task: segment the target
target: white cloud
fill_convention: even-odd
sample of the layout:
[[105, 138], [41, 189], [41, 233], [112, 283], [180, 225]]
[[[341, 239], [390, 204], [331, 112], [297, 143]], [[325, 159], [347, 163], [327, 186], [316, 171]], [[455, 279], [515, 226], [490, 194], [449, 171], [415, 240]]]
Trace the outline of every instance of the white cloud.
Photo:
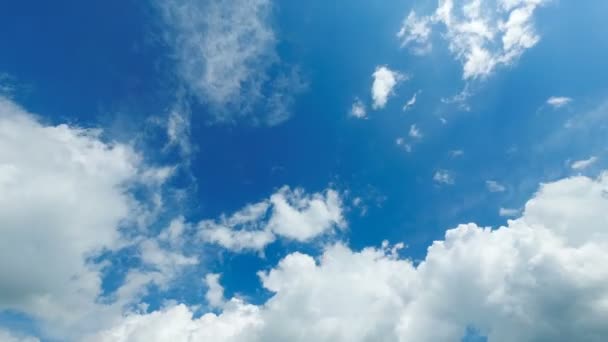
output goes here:
[[353, 103], [350, 111], [350, 115], [358, 119], [363, 119], [367, 118], [367, 114], [365, 105], [361, 100], [357, 98]]
[[499, 216], [504, 217], [515, 217], [519, 215], [520, 214], [520, 210], [519, 209], [509, 208], [505, 208], [501, 207], [500, 209], [499, 207]]
[[277, 236], [302, 242], [307, 241], [321, 235], [346, 226], [342, 212], [342, 202], [339, 195], [336, 191], [329, 189], [322, 193], [306, 194], [300, 187], [293, 190], [285, 186], [280, 189], [267, 200], [246, 206], [229, 217], [223, 216], [218, 220], [204, 220], [199, 223], [201, 238], [206, 242], [218, 244], [233, 251], [252, 250], [263, 250], [265, 246], [273, 242]]
[[371, 92], [373, 100], [372, 108], [377, 109], [384, 108], [389, 98], [393, 93], [393, 89], [399, 82], [407, 79], [406, 76], [398, 72], [391, 70], [385, 66], [378, 66], [372, 75], [374, 79], [373, 82]]
[[397, 36], [401, 41], [402, 48], [403, 47], [409, 46], [412, 52], [418, 55], [423, 55], [428, 53], [432, 50], [432, 45], [430, 41], [431, 27], [432, 22], [430, 17], [418, 17], [413, 10], [404, 21], [400, 30], [397, 34]]
[[506, 191], [506, 187], [498, 182], [493, 180], [489, 180], [487, 181], [486, 182], [486, 186], [489, 192], [502, 192]]
[[[152, 168], [143, 163], [143, 157], [129, 145], [115, 142], [104, 141], [101, 130], [80, 128], [66, 125], [44, 125], [34, 116], [9, 100], [0, 97], [0, 236], [0, 310], [12, 309], [42, 321], [41, 328], [51, 337], [67, 338], [104, 324], [120, 313], [121, 306], [136, 298], [123, 295], [142, 293], [133, 281], [111, 296], [114, 301], [101, 303], [102, 272], [111, 265], [107, 260], [100, 263], [94, 261], [102, 252], [113, 253], [124, 247], [139, 243], [122, 236], [121, 230], [137, 235], [134, 228], [145, 230], [145, 226], [164, 202], [159, 189], [172, 173], [172, 167]], [[141, 245], [142, 261], [165, 273], [171, 266], [186, 262], [179, 255], [166, 253], [152, 241], [145, 240]], [[141, 190], [137, 200], [132, 194], [133, 187]], [[149, 274], [148, 281], [156, 276]]]
[[534, 29], [533, 16], [535, 9], [550, 0], [527, 0], [515, 1], [501, 0], [497, 1], [465, 0], [441, 0], [436, 10], [432, 15], [420, 17], [413, 11], [406, 18], [398, 34], [402, 41], [402, 45], [414, 45], [414, 47], [429, 47], [425, 51], [430, 50], [431, 26], [442, 23], [446, 30], [444, 37], [448, 40], [450, 50], [463, 64], [463, 76], [465, 80], [488, 76], [498, 65], [512, 65], [528, 49], [534, 46], [540, 39]]
[[593, 156], [589, 158], [588, 159], [576, 161], [571, 164], [571, 168], [574, 170], [583, 170], [589, 167], [595, 163], [597, 162], [598, 158], [594, 156]]
[[437, 171], [436, 171], [433, 177], [433, 180], [438, 183], [443, 184], [451, 185], [454, 184], [454, 179], [450, 172], [446, 170], [439, 170]]
[[417, 92], [413, 94], [413, 95], [406, 103], [403, 107], [403, 111], [405, 111], [409, 110], [415, 105], [417, 101], [417, 97], [420, 92], [420, 91]]
[[94, 341], [180, 341], [199, 340], [260, 342], [265, 341], [345, 341], [352, 342], [375, 341], [460, 341], [468, 327], [474, 327], [490, 341], [603, 341], [608, 334], [608, 271], [604, 266], [608, 261], [608, 199], [605, 195], [608, 179], [606, 175], [597, 180], [581, 177], [570, 178], [544, 185], [526, 205], [522, 216], [497, 229], [483, 228], [473, 224], [460, 225], [446, 232], [444, 240], [434, 242], [419, 265], [398, 256], [399, 245], [353, 251], [342, 244], [330, 245], [319, 259], [300, 253], [292, 253], [279, 262], [276, 267], [259, 273], [263, 287], [275, 295], [261, 306], [249, 305], [234, 298], [219, 315], [209, 313], [195, 320], [191, 310], [179, 305], [148, 314], [131, 315], [113, 329], [101, 333]]
[[205, 282], [208, 288], [208, 289], [205, 295], [205, 298], [210, 306], [216, 308], [221, 308], [225, 304], [224, 295], [224, 289], [219, 281], [221, 275], [217, 274], [207, 274], [205, 277]]
[[[290, 116], [289, 110], [295, 95], [302, 90], [303, 84], [296, 69], [285, 67], [279, 58], [276, 47], [278, 40], [268, 20], [272, 10], [271, 0], [240, 0], [227, 2], [216, 0], [202, 2], [193, 0], [166, 0], [159, 2], [169, 33], [169, 42], [174, 47], [179, 69], [179, 74], [190, 90], [204, 103], [211, 104], [216, 121], [229, 122], [245, 117], [253, 121], [272, 125], [280, 123]], [[253, 108], [260, 106], [267, 115], [263, 117], [251, 117]], [[280, 70], [276, 76], [271, 75], [271, 69]]]
[[423, 135], [417, 125], [413, 124], [410, 127], [408, 135], [412, 138], [416, 139], [420, 139], [424, 136]]
[[559, 108], [564, 106], [572, 102], [573, 100], [572, 98], [568, 97], [557, 97], [553, 96], [548, 99], [547, 99], [546, 103], [554, 108]]
[[11, 331], [4, 330], [0, 327], [0, 341], [5, 342], [37, 342], [41, 341], [37, 338], [25, 336], [18, 336], [10, 332]]

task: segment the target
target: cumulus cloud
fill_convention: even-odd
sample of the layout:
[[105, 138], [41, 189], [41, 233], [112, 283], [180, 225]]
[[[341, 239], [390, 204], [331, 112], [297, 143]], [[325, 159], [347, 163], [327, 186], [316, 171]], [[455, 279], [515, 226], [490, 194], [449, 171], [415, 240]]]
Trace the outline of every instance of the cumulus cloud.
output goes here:
[[576, 161], [571, 164], [571, 168], [574, 170], [583, 170], [589, 167], [595, 163], [597, 162], [598, 158], [594, 156], [591, 157], [587, 159], [581, 160]]
[[[304, 86], [297, 68], [286, 66], [281, 61], [276, 49], [278, 40], [269, 22], [272, 6], [270, 0], [241, 0], [228, 2], [216, 0], [203, 2], [191, 0], [169, 0], [158, 2], [168, 29], [169, 42], [175, 50], [180, 76], [189, 89], [197, 96], [199, 100], [212, 106], [216, 121], [229, 122], [246, 117], [252, 121], [272, 125], [281, 123], [291, 115], [289, 111], [296, 94], [303, 90]], [[252, 117], [252, 112], [256, 107], [266, 114], [262, 117]], [[270, 72], [277, 69], [278, 73]]]
[[564, 106], [572, 102], [573, 100], [572, 98], [568, 97], [559, 97], [553, 96], [548, 99], [547, 99], [546, 103], [554, 108], [559, 108]]
[[274, 294], [265, 304], [257, 306], [233, 298], [220, 314], [210, 313], [196, 319], [186, 306], [179, 305], [148, 314], [130, 314], [116, 327], [98, 334], [92, 341], [158, 341], [169, 339], [176, 341], [202, 340], [227, 341], [460, 341], [472, 327], [490, 341], [604, 341], [608, 333], [605, 323], [608, 318], [608, 272], [604, 266], [608, 260], [608, 197], [604, 196], [608, 188], [608, 175], [596, 180], [584, 177], [574, 177], [543, 185], [526, 205], [522, 216], [497, 229], [480, 227], [471, 223], [448, 230], [443, 240], [434, 242], [421, 262], [416, 264], [399, 256], [399, 246], [390, 247], [386, 242], [380, 247], [355, 251], [342, 244], [330, 245], [319, 258], [300, 253], [289, 254], [273, 268], [258, 273], [263, 287]]
[[[78, 333], [91, 327], [94, 323], [108, 322], [112, 315], [120, 315], [120, 306], [133, 299], [121, 295], [141, 293], [134, 282], [115, 295], [116, 302], [106, 305], [99, 300], [102, 295], [102, 273], [110, 263], [94, 261], [103, 253], [114, 253], [126, 246], [137, 243], [125, 237], [121, 232], [143, 228], [163, 201], [159, 188], [172, 173], [172, 168], [155, 168], [145, 165], [142, 156], [129, 145], [116, 142], [104, 141], [102, 131], [65, 125], [46, 125], [12, 101], [0, 97], [0, 236], [0, 310], [16, 310], [43, 322], [43, 329], [53, 336]], [[151, 241], [144, 241], [141, 246], [143, 261], [166, 273], [169, 266], [193, 261], [176, 254], [160, 253], [164, 250]], [[132, 195], [132, 189], [138, 189], [141, 199]]]
[[329, 189], [322, 193], [306, 194], [303, 189], [297, 188], [293, 190], [285, 186], [280, 189], [268, 199], [255, 204], [251, 204], [229, 216], [222, 215], [218, 220], [204, 220], [199, 223], [200, 236], [204, 241], [217, 244], [234, 251], [251, 250], [263, 250], [265, 246], [273, 242], [277, 237], [281, 237], [302, 242], [307, 241], [338, 228], [344, 228], [346, 224], [343, 215], [343, 206], [341, 198], [335, 190]]
[[486, 186], [489, 192], [502, 192], [506, 191], [506, 187], [498, 182], [493, 180], [489, 180], [487, 181], [486, 182]]
[[4, 330], [0, 328], [0, 341], [7, 342], [39, 342], [41, 341], [37, 338], [26, 336], [18, 336], [6, 330]]
[[432, 27], [441, 24], [445, 27], [444, 37], [448, 42], [450, 50], [463, 65], [463, 76], [465, 80], [488, 76], [498, 65], [512, 65], [528, 49], [534, 46], [540, 39], [534, 28], [533, 15], [537, 8], [550, 0], [524, 0], [518, 1], [503, 0], [493, 1], [471, 0], [440, 0], [437, 8], [433, 14], [420, 17], [413, 11], [408, 15], [397, 35], [402, 41], [402, 46], [412, 47], [415, 51], [430, 51]]
[[408, 78], [407, 76], [396, 71], [391, 70], [386, 66], [378, 66], [372, 76], [374, 78], [371, 91], [373, 102], [372, 108], [377, 109], [384, 108], [389, 98], [393, 93], [393, 88], [400, 82]]
[[358, 119], [363, 119], [367, 118], [367, 113], [365, 105], [361, 100], [357, 98], [353, 103], [351, 107], [350, 113], [350, 117], [351, 116]]

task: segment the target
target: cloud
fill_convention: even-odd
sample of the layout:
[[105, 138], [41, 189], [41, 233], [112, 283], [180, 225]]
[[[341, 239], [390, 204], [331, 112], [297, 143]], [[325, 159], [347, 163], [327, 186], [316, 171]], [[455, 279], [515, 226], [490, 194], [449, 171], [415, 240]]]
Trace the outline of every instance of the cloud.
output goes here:
[[587, 168], [597, 162], [598, 158], [594, 156], [593, 156], [589, 158], [588, 159], [576, 161], [571, 164], [571, 168], [574, 170], [583, 170]]
[[412, 148], [411, 144], [407, 143], [403, 137], [398, 137], [395, 142], [397, 146], [398, 146], [402, 147], [405, 151], [409, 153], [412, 152]]
[[222, 307], [225, 303], [224, 298], [224, 289], [221, 285], [219, 281], [220, 277], [220, 274], [207, 274], [205, 277], [205, 282], [208, 288], [208, 289], [205, 295], [205, 298], [211, 307], [218, 308]]
[[528, 49], [534, 46], [541, 39], [534, 30], [533, 16], [536, 9], [549, 0], [519, 0], [515, 1], [505, 0], [492, 1], [470, 0], [441, 0], [433, 15], [419, 17], [414, 11], [410, 12], [397, 35], [402, 41], [402, 46], [412, 46], [415, 53], [419, 51], [430, 52], [432, 27], [441, 24], [446, 28], [443, 36], [448, 42], [450, 51], [463, 65], [463, 76], [465, 80], [481, 78], [487, 76], [499, 65], [512, 65]]
[[31, 337], [17, 336], [8, 331], [4, 330], [0, 328], [0, 341], [7, 342], [39, 342], [41, 341], [37, 338]]
[[464, 155], [464, 151], [462, 150], [453, 150], [449, 151], [450, 158], [455, 158], [460, 157]]
[[0, 236], [0, 310], [15, 310], [42, 322], [41, 329], [53, 337], [75, 336], [94, 326], [101, 326], [120, 314], [122, 306], [135, 299], [124, 295], [142, 293], [136, 283], [125, 284], [120, 291], [105, 299], [102, 288], [103, 272], [112, 265], [109, 259], [98, 260], [103, 255], [116, 253], [126, 246], [137, 245], [141, 250], [142, 261], [158, 271], [146, 275], [149, 282], [161, 272], [165, 280], [169, 269], [191, 260], [174, 253], [167, 253], [152, 240], [130, 240], [145, 231], [146, 226], [163, 204], [163, 197], [160, 189], [173, 172], [171, 167], [150, 167], [144, 163], [143, 156], [130, 145], [106, 140], [101, 130], [81, 128], [67, 125], [47, 125], [10, 100], [0, 97]]
[[280, 189], [268, 199], [255, 204], [250, 204], [228, 217], [223, 215], [217, 220], [204, 220], [199, 223], [200, 235], [203, 241], [217, 244], [223, 247], [234, 251], [253, 250], [262, 250], [278, 237], [304, 242], [332, 231], [336, 228], [344, 228], [346, 224], [343, 215], [343, 206], [341, 198], [336, 191], [329, 189], [322, 193], [306, 194], [303, 189], [297, 188], [293, 190], [286, 186]]
[[413, 95], [406, 103], [403, 107], [403, 111], [405, 111], [410, 110], [416, 103], [418, 94], [422, 91], [417, 91], [417, 92], [413, 94]]
[[233, 298], [219, 314], [209, 313], [193, 319], [193, 312], [182, 304], [147, 314], [131, 314], [114, 328], [100, 333], [92, 341], [177, 341], [200, 340], [253, 342], [270, 341], [460, 341], [472, 327], [490, 341], [603, 341], [608, 334], [607, 320], [608, 274], [604, 266], [608, 260], [608, 235], [605, 228], [608, 224], [608, 198], [604, 195], [608, 184], [608, 175], [596, 180], [584, 177], [574, 177], [543, 185], [526, 205], [522, 216], [497, 229], [483, 228], [471, 223], [448, 230], [443, 240], [434, 242], [428, 249], [426, 257], [418, 263], [399, 257], [399, 246], [385, 243], [379, 248], [370, 247], [355, 251], [342, 244], [329, 245], [319, 258], [296, 252], [285, 257], [273, 268], [258, 273], [263, 287], [274, 295], [259, 307]]
[[350, 112], [350, 116], [351, 116], [358, 119], [363, 119], [367, 118], [367, 114], [365, 105], [361, 100], [357, 98], [353, 103]]
[[432, 44], [430, 40], [432, 20], [428, 17], [418, 17], [414, 10], [412, 11], [404, 21], [401, 28], [397, 34], [397, 36], [401, 41], [402, 48], [408, 46], [414, 54], [420, 55], [424, 55], [428, 53], [432, 50]]
[[433, 177], [433, 180], [438, 183], [443, 184], [451, 185], [455, 182], [453, 177], [449, 171], [445, 170], [439, 170], [437, 171], [436, 171]]
[[373, 81], [371, 92], [373, 100], [372, 108], [377, 109], [384, 108], [389, 98], [393, 93], [393, 88], [400, 82], [407, 79], [407, 76], [392, 70], [385, 66], [378, 66], [372, 75], [374, 80]]
[[553, 96], [548, 99], [547, 99], [546, 103], [554, 108], [559, 108], [564, 106], [568, 104], [573, 101], [573, 99], [568, 97], [557, 97]]
[[504, 217], [515, 217], [519, 215], [520, 214], [520, 210], [519, 209], [507, 208], [501, 208], [503, 207], [499, 208], [499, 216]]
[[420, 139], [424, 136], [423, 135], [417, 125], [413, 124], [410, 127], [408, 135], [412, 138], [416, 139]]
[[492, 180], [488, 180], [487, 182], [486, 180], [486, 186], [489, 192], [502, 192], [506, 191], [506, 187], [496, 181]]
[[[231, 122], [241, 119], [247, 119], [255, 123], [275, 125], [285, 121], [290, 115], [289, 111], [295, 95], [305, 89], [297, 68], [284, 65], [277, 52], [277, 37], [268, 20], [272, 10], [271, 0], [240, 0], [227, 2], [216, 0], [203, 2], [192, 0], [167, 0], [158, 2], [168, 31], [169, 43], [173, 46], [178, 65], [179, 75], [190, 91], [202, 102], [211, 106], [216, 120], [220, 122]], [[266, 113], [260, 117], [253, 111]]]

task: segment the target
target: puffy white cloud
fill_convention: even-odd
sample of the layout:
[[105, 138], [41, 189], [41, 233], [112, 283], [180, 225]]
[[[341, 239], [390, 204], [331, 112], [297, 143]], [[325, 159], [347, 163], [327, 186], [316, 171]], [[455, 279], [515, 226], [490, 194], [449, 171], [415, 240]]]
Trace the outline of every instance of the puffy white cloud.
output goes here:
[[355, 100], [352, 105], [350, 112], [350, 116], [354, 117], [358, 119], [363, 119], [367, 118], [367, 114], [365, 104], [359, 99], [355, 99]]
[[[174, 47], [181, 77], [190, 89], [202, 102], [212, 105], [217, 120], [230, 122], [246, 116], [253, 121], [272, 125], [280, 123], [290, 117], [289, 108], [293, 101], [294, 95], [303, 90], [303, 83], [299, 76], [297, 69], [283, 66], [277, 52], [277, 38], [268, 19], [272, 10], [271, 0], [241, 0], [228, 2], [216, 0], [202, 2], [193, 0], [159, 0], [158, 2], [169, 31], [169, 41]], [[265, 117], [250, 117], [255, 106], [262, 106]], [[277, 75], [271, 74], [270, 68], [280, 70]]]
[[372, 76], [374, 78], [371, 91], [373, 102], [372, 108], [377, 109], [384, 108], [389, 98], [393, 93], [393, 89], [399, 82], [407, 79], [407, 76], [398, 72], [392, 70], [385, 66], [378, 66]]
[[546, 103], [554, 108], [559, 108], [564, 106], [572, 102], [573, 100], [572, 98], [568, 97], [559, 97], [553, 96], [548, 99], [547, 99]]
[[437, 170], [434, 175], [433, 178], [434, 181], [440, 184], [444, 184], [451, 185], [455, 183], [454, 178], [450, 172], [446, 170]]
[[141, 159], [128, 145], [101, 142], [99, 131], [76, 128], [65, 125], [51, 126], [43, 125], [32, 115], [6, 99], [0, 99], [0, 236], [0, 278], [0, 308], [11, 308], [47, 318], [66, 321], [77, 320], [83, 300], [92, 302], [98, 294], [100, 284], [99, 267], [87, 264], [86, 259], [105, 249], [113, 249], [120, 243], [119, 226], [138, 212], [137, 203], [128, 195], [127, 186], [138, 178]]
[[473, 224], [461, 225], [446, 232], [444, 240], [432, 243], [424, 260], [417, 264], [399, 257], [400, 245], [393, 248], [386, 243], [380, 248], [367, 248], [356, 252], [341, 244], [329, 246], [318, 259], [299, 253], [288, 254], [275, 268], [258, 273], [264, 287], [275, 294], [261, 306], [248, 305], [234, 298], [220, 314], [206, 314], [196, 320], [185, 306], [179, 305], [148, 314], [128, 315], [120, 325], [99, 334], [93, 341], [188, 341], [197, 340], [266, 342], [273, 341], [455, 341], [461, 340], [471, 325], [490, 341], [604, 341], [608, 333], [608, 270], [604, 266], [608, 260], [608, 196], [608, 174], [596, 180], [584, 177], [574, 177], [544, 185], [526, 205], [522, 216], [497, 229], [484, 228]]
[[[115, 142], [104, 141], [101, 130], [80, 128], [66, 125], [47, 125], [10, 100], [0, 98], [0, 279], [0, 310], [12, 309], [40, 320], [42, 330], [50, 336], [74, 336], [108, 322], [115, 315], [120, 314], [120, 307], [135, 298], [127, 295], [142, 293], [135, 282], [131, 282], [114, 295], [115, 303], [101, 303], [103, 270], [111, 266], [108, 260], [97, 262], [96, 258], [103, 253], [114, 253], [124, 247], [138, 243], [123, 236], [120, 231], [143, 230], [163, 201], [159, 188], [172, 173], [172, 168], [152, 168], [145, 165], [142, 156], [129, 145]], [[153, 241], [144, 240], [141, 245], [143, 262], [156, 268], [154, 277], [174, 266], [193, 261], [174, 253], [166, 253]], [[132, 189], [140, 190], [141, 198], [134, 198]]]
[[440, 0], [437, 9], [432, 15], [420, 17], [413, 11], [406, 18], [398, 34], [404, 46], [413, 45], [414, 49], [430, 50], [431, 26], [442, 23], [446, 30], [444, 37], [448, 40], [450, 50], [463, 64], [463, 79], [472, 79], [487, 76], [499, 65], [509, 65], [516, 61], [526, 50], [534, 46], [540, 39], [535, 31], [533, 23], [533, 17], [535, 10], [550, 0], [494, 1], [470, 0]]
[[489, 192], [502, 192], [506, 191], [506, 187], [498, 182], [493, 180], [489, 180], [487, 181], [486, 182], [486, 186]]
[[344, 228], [346, 224], [342, 213], [343, 209], [342, 201], [336, 191], [329, 189], [322, 193], [306, 194], [303, 189], [297, 188], [293, 190], [285, 186], [280, 189], [268, 199], [255, 204], [250, 204], [228, 217], [224, 215], [217, 220], [204, 220], [199, 223], [201, 237], [204, 241], [218, 244], [228, 249], [239, 251], [248, 249], [255, 250], [261, 250], [267, 245], [273, 242], [277, 236], [302, 242], [310, 240], [318, 236], [331, 231], [335, 228]]
[[594, 156], [591, 157], [587, 159], [576, 161], [571, 164], [571, 168], [575, 170], [583, 170], [587, 168], [597, 162], [598, 158]]

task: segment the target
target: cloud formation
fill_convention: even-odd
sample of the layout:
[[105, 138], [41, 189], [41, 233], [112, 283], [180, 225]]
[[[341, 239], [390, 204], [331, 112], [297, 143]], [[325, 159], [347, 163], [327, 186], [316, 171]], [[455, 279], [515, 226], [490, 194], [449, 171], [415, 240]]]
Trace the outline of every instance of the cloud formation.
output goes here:
[[446, 232], [444, 240], [434, 242], [429, 248], [425, 259], [418, 264], [399, 256], [399, 246], [392, 247], [385, 243], [380, 247], [355, 251], [340, 243], [329, 246], [319, 258], [300, 253], [289, 254], [273, 268], [259, 273], [261, 284], [275, 295], [265, 303], [257, 307], [235, 298], [227, 301], [222, 312], [194, 318], [192, 310], [181, 304], [151, 313], [130, 315], [118, 326], [95, 336], [91, 341], [158, 341], [170, 339], [174, 341], [202, 340], [251, 342], [266, 341], [459, 341], [472, 326], [490, 341], [603, 341], [608, 334], [607, 320], [608, 274], [603, 266], [608, 262], [608, 214], [608, 175], [595, 180], [584, 177], [574, 177], [543, 185], [526, 206], [522, 216], [497, 229], [484, 228], [473, 224], [461, 225]]
[[392, 70], [385, 66], [378, 66], [372, 75], [373, 81], [371, 92], [373, 101], [372, 107], [375, 109], [379, 109], [384, 108], [390, 96], [393, 95], [393, 88], [400, 82], [407, 79], [407, 76]]
[[308, 241], [323, 234], [346, 227], [346, 223], [343, 216], [343, 204], [339, 195], [335, 190], [329, 189], [322, 193], [306, 194], [303, 189], [297, 188], [293, 190], [286, 186], [280, 189], [268, 199], [254, 204], [250, 204], [229, 216], [222, 215], [218, 220], [204, 220], [199, 223], [199, 236], [203, 241], [216, 244], [233, 251], [254, 250], [261, 251], [278, 237], [303, 242]]
[[547, 99], [546, 103], [554, 108], [560, 108], [572, 102], [573, 100], [572, 98], [568, 97], [557, 96], [553, 96], [548, 99]]
[[[268, 20], [272, 10], [271, 0], [240, 0], [227, 2], [216, 0], [202, 2], [191, 0], [158, 1], [166, 24], [170, 43], [174, 48], [180, 76], [192, 93], [202, 102], [210, 105], [215, 121], [228, 122], [243, 119], [270, 125], [279, 124], [290, 117], [290, 109], [295, 95], [303, 90], [305, 86], [297, 69], [286, 65], [281, 61], [276, 49], [278, 40]], [[278, 73], [271, 73], [271, 69], [277, 69]]]
[[404, 21], [397, 35], [401, 40], [403, 46], [412, 48], [415, 54], [423, 54], [431, 51], [431, 28], [440, 24], [445, 28], [444, 38], [448, 41], [450, 51], [463, 65], [463, 79], [467, 80], [482, 78], [490, 74], [498, 65], [512, 65], [528, 49], [534, 46], [540, 39], [534, 28], [533, 19], [534, 13], [538, 7], [550, 0], [501, 0], [493, 1], [471, 0], [440, 0], [437, 8], [433, 14], [420, 17], [412, 10]]

